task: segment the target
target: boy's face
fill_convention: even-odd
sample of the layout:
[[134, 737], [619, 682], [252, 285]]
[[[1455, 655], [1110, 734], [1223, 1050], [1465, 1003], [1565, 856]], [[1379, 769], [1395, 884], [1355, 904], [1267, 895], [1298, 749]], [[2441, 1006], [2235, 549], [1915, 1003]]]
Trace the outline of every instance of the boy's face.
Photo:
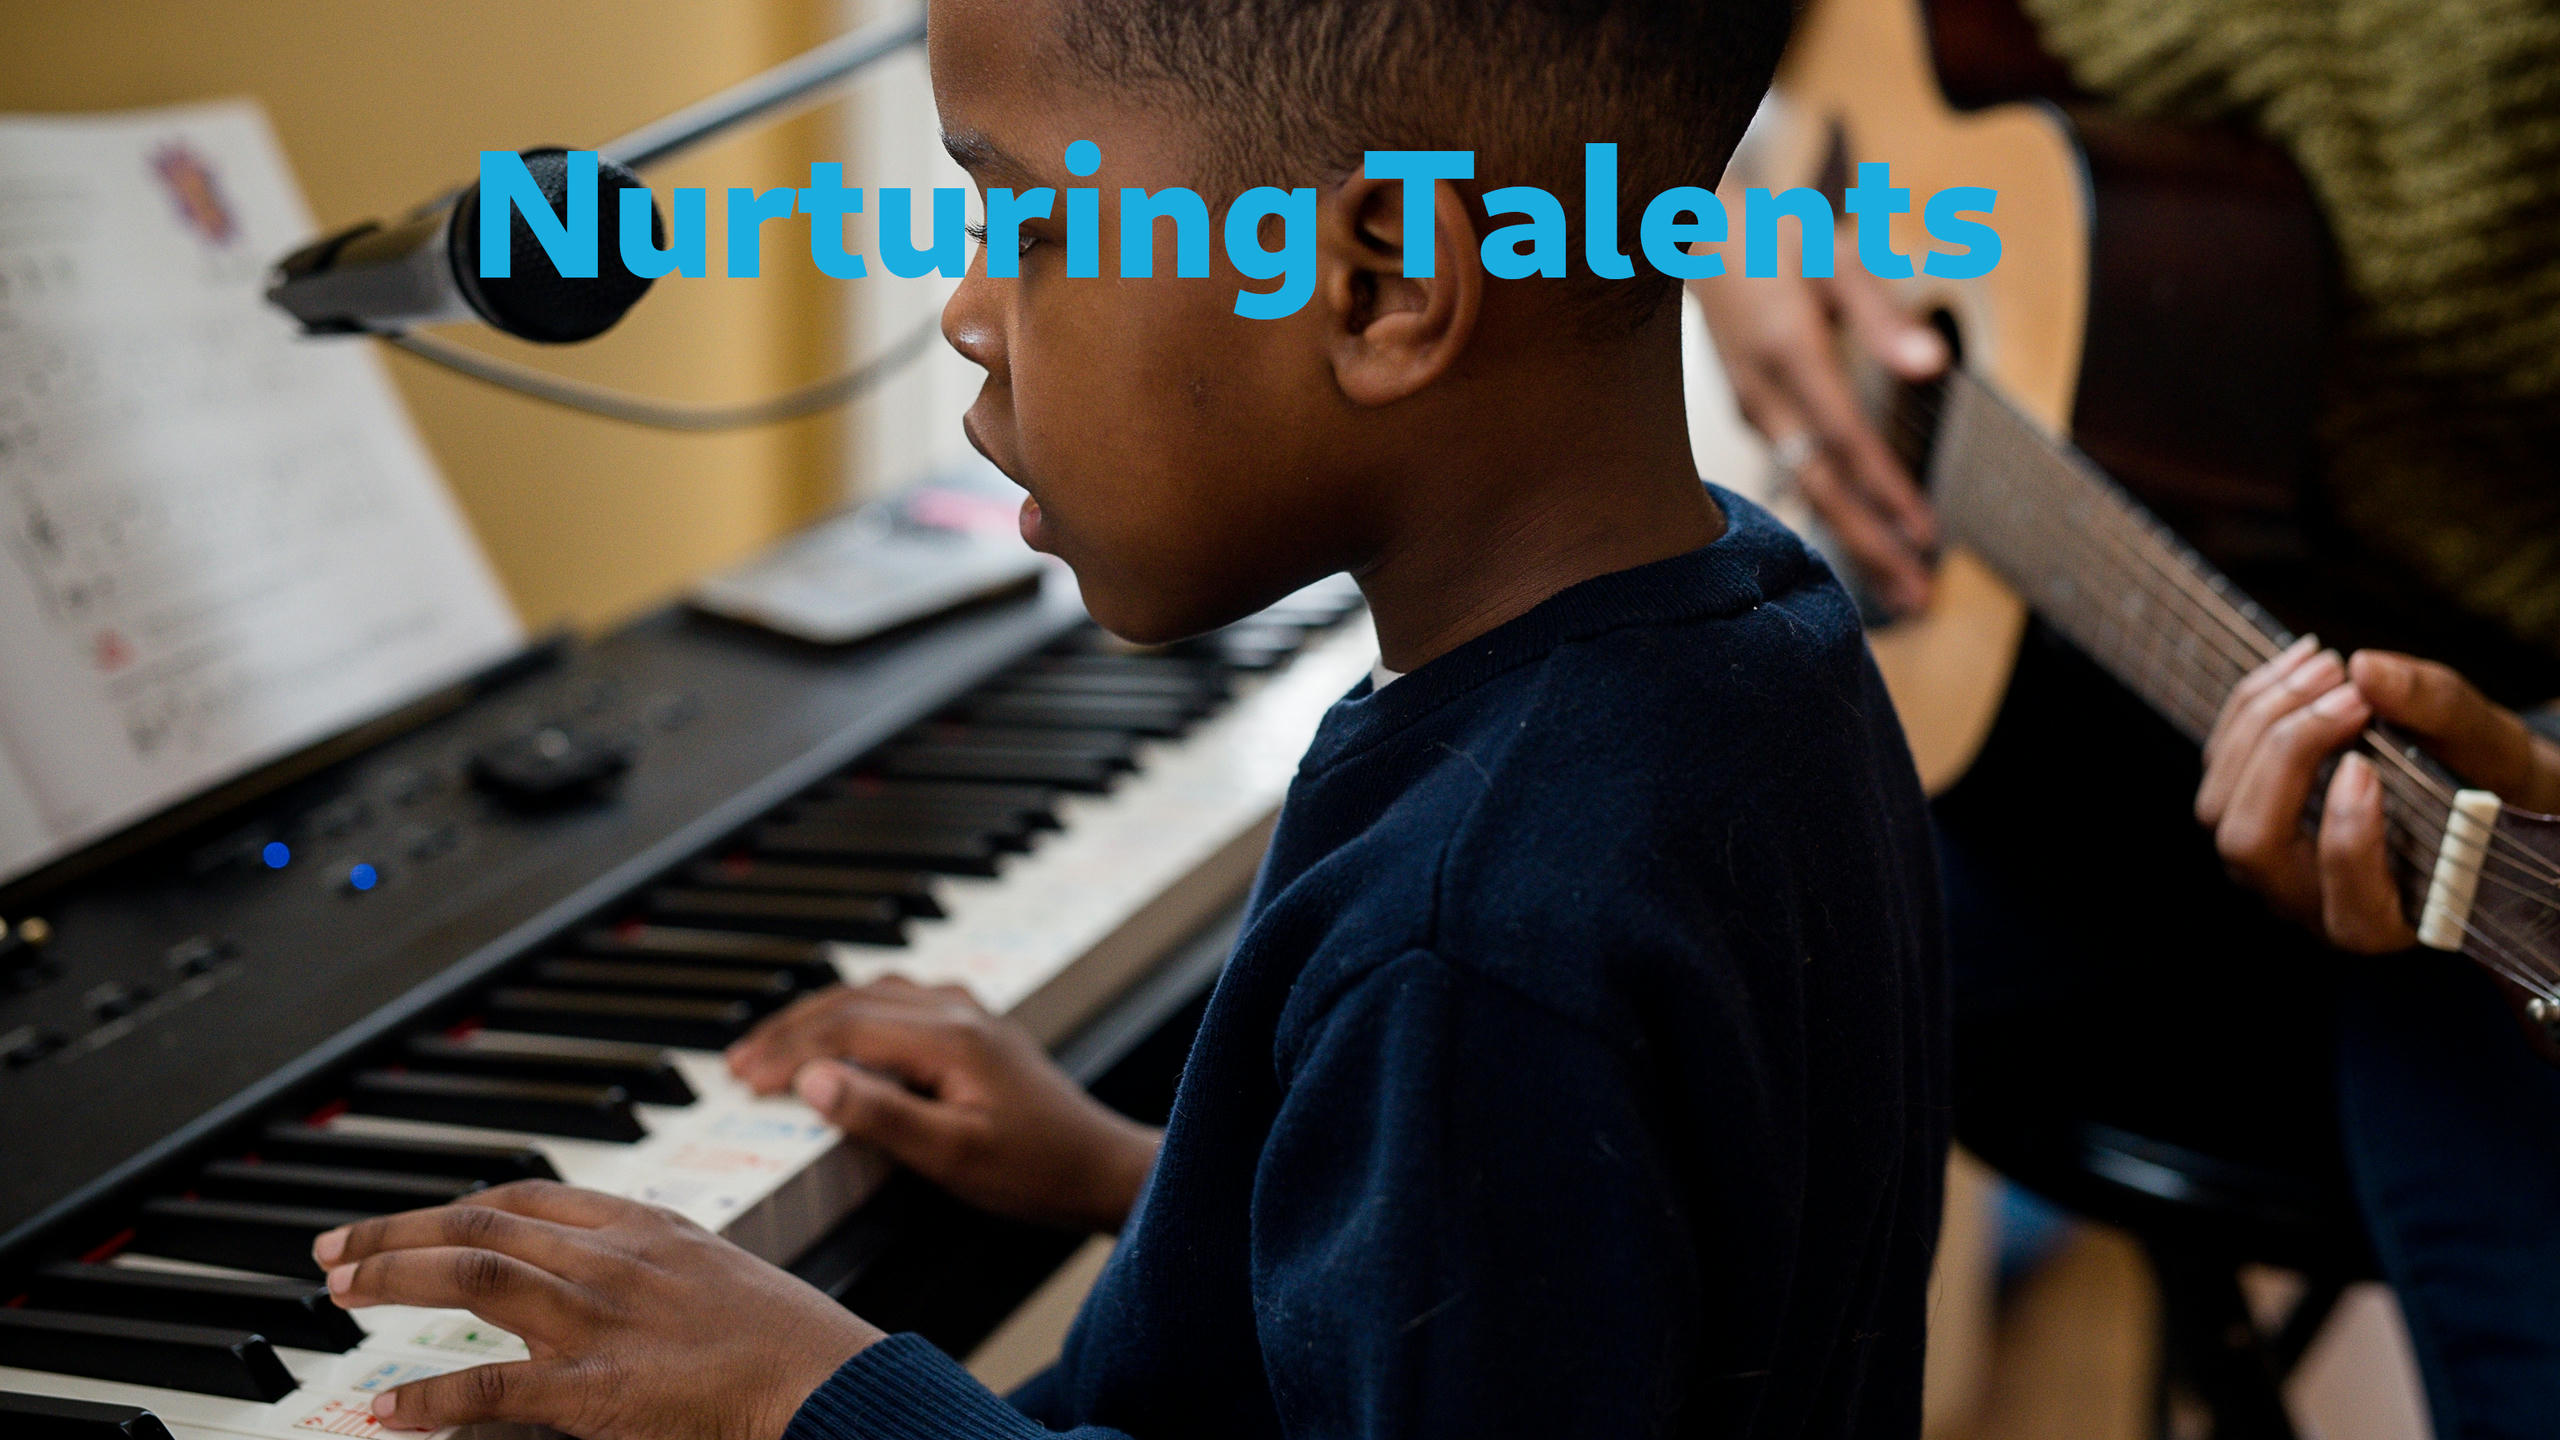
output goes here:
[[[947, 338], [988, 375], [965, 424], [974, 446], [1031, 493], [1022, 517], [1026, 540], [1073, 566], [1092, 614], [1109, 629], [1136, 641], [1161, 642], [1225, 624], [1328, 572], [1360, 564], [1370, 527], [1351, 441], [1355, 418], [1328, 362], [1331, 318], [1323, 292], [1286, 320], [1250, 320], [1232, 313], [1238, 287], [1269, 290], [1274, 282], [1245, 280], [1226, 259], [1218, 194], [1205, 184], [1177, 120], [1093, 95], [1063, 75], [1057, 49], [1062, 0], [933, 0], [930, 8], [932, 76], [944, 137], [980, 188], [1057, 189], [1051, 220], [1024, 220], [1019, 279], [990, 279], [981, 252], [943, 316]], [[1174, 279], [1173, 222], [1157, 225], [1156, 279], [1120, 279], [1119, 190], [1195, 188], [1212, 204], [1210, 277]], [[1100, 278], [1066, 279], [1066, 188], [1100, 189]], [[1069, 174], [1061, 156], [1079, 138], [1100, 146], [1102, 168], [1090, 178]]]

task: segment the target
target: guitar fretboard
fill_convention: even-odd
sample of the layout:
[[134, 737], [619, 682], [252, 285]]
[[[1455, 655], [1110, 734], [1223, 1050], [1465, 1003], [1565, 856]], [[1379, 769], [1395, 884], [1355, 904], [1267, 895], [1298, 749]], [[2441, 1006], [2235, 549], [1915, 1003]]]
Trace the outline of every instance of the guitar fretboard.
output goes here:
[[[1948, 536], [1979, 554], [2050, 624], [2189, 737], [2201, 743], [2239, 680], [2292, 644], [2293, 636], [2084, 456], [2040, 429], [1989, 385], [1960, 371], [1946, 381], [1928, 467], [1932, 496]], [[2382, 776], [2387, 835], [2414, 915], [2443, 844], [2459, 781], [2406, 740], [2373, 727], [2361, 745]], [[2560, 968], [2540, 957], [2540, 948], [2492, 919], [2477, 915], [2464, 934], [2462, 951], [2536, 994], [2560, 999]], [[2538, 866], [2494, 839], [2487, 843], [2482, 883], [2493, 891], [2547, 884]]]
[[2046, 619], [2193, 740], [2206, 739], [2224, 700], [2241, 678], [2289, 645], [2294, 637], [2077, 452], [2044, 433], [1992, 388], [1961, 371], [1948, 379], [1932, 457], [1932, 496], [1951, 533], [1980, 554]]

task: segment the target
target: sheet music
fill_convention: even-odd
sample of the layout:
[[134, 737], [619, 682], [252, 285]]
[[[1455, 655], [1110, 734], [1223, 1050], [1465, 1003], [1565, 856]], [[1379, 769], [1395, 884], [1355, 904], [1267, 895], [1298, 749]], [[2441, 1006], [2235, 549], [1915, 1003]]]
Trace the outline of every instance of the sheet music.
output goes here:
[[512, 651], [523, 637], [502, 592], [365, 341], [307, 341], [260, 297], [268, 265], [314, 228], [261, 111], [239, 102], [105, 116], [0, 118], [0, 881], [228, 778], [393, 707]]

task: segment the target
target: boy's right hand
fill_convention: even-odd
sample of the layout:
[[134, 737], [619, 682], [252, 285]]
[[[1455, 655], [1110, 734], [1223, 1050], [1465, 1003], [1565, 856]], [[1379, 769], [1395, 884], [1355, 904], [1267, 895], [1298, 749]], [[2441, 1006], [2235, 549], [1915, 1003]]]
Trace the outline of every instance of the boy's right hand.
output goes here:
[[805, 998], [765, 1021], [727, 1053], [731, 1071], [760, 1095], [793, 1091], [850, 1137], [871, 1144], [968, 1203], [1010, 1217], [1110, 1232], [1122, 1227], [1153, 1164], [1162, 1133], [1129, 1120], [1093, 1099], [1020, 1027], [990, 1015], [958, 987], [924, 987], [894, 976], [859, 987], [830, 989]]
[[1857, 259], [1852, 230], [1844, 225], [1832, 278], [1805, 278], [1789, 238], [1774, 278], [1747, 278], [1732, 272], [1691, 282], [1743, 417], [1784, 456], [1792, 450], [1797, 457], [1784, 465], [1796, 487], [1839, 541], [1879, 599], [1897, 615], [1918, 611], [1929, 602], [1937, 534], [1935, 519], [1921, 489], [1864, 412], [1834, 342], [1843, 327], [1880, 365], [1909, 383], [1943, 373], [1950, 356], [1938, 332], [1907, 314]]

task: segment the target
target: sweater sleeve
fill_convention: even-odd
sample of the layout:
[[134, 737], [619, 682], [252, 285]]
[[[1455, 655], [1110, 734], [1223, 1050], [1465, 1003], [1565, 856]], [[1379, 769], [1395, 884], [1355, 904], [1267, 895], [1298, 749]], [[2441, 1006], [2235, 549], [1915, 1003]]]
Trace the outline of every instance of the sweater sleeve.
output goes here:
[[[1506, 987], [1419, 951], [1373, 969], [1335, 997], [1284, 1047], [1281, 1108], [1259, 1163], [1252, 1203], [1252, 1304], [1264, 1370], [1286, 1435], [1314, 1437], [1651, 1436], [1677, 1413], [1749, 1415], [1756, 1375], [1693, 1376], [1702, 1281], [1687, 1219], [1620, 1049]], [[984, 1388], [921, 1338], [904, 1334], [856, 1355], [802, 1405], [785, 1440], [1018, 1439], [1052, 1434]], [[1095, 1427], [1066, 1432], [1077, 1440], [1111, 1440], [1121, 1432]]]
[[[805, 1400], [785, 1431], [784, 1440], [1038, 1440], [1058, 1434], [1039, 1425], [976, 1381], [965, 1369], [919, 1335], [901, 1334], [875, 1344], [852, 1358]], [[1127, 1440], [1115, 1431], [1091, 1427], [1065, 1432], [1073, 1440]]]
[[[1332, 1002], [1284, 1055], [1284, 1098], [1254, 1192], [1254, 1302], [1263, 1358], [1285, 1431], [1292, 1436], [1642, 1436], [1659, 1433], [1675, 1413], [1749, 1412], [1751, 1379], [1693, 1376], [1702, 1280], [1678, 1186], [1668, 1172], [1623, 1049], [1509, 988], [1428, 953], [1413, 953], [1371, 971]], [[1699, 1384], [1726, 1388], [1730, 1396], [1689, 1394]]]

